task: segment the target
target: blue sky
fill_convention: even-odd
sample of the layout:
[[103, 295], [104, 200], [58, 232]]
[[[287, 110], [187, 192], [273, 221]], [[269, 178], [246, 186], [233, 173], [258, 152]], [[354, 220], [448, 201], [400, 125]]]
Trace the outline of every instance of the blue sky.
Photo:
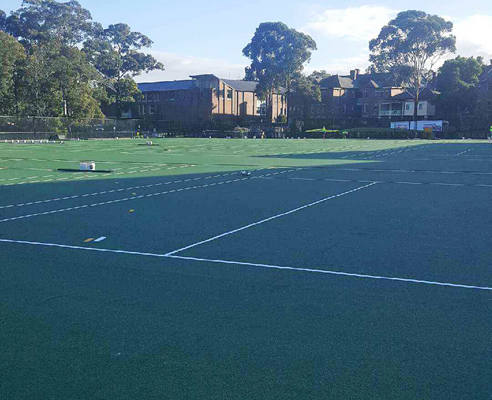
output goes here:
[[[160, 1], [150, 0], [137, 2], [128, 0], [78, 0], [81, 4], [91, 12], [94, 19], [105, 25], [121, 22], [128, 23], [132, 29], [144, 33], [155, 42], [150, 52], [166, 65], [166, 70], [139, 77], [139, 81], [186, 79], [190, 74], [212, 73], [225, 78], [242, 78], [248, 60], [242, 56], [242, 50], [252, 37], [257, 26], [263, 21], [282, 21], [291, 27], [311, 35], [317, 43], [319, 49], [314, 52], [311, 63], [306, 66], [307, 72], [317, 69], [324, 69], [331, 73], [347, 73], [350, 68], [366, 69], [368, 62], [368, 41], [377, 35], [381, 27], [401, 10], [418, 9], [450, 19], [455, 25], [454, 33], [457, 37], [457, 53], [464, 56], [481, 55], [487, 60], [492, 59], [492, 6], [489, 0], [447, 1], [443, 7], [443, 2], [434, 0], [417, 0], [410, 2], [381, 1], [377, 2], [357, 1], [322, 1], [302, 2], [290, 0], [253, 0], [240, 2], [217, 0], [168, 0]], [[21, 7], [21, 0], [2, 0], [0, 8], [7, 12]]]

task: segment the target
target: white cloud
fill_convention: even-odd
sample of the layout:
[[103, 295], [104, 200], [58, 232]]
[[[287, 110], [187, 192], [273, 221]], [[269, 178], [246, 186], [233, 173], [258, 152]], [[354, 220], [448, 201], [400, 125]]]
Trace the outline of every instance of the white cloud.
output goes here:
[[351, 7], [343, 9], [328, 9], [321, 11], [317, 10], [311, 14], [310, 21], [301, 29], [314, 35], [319, 34], [329, 38], [347, 38], [359, 41], [363, 41], [367, 42], [378, 35], [382, 27], [395, 17], [398, 11], [381, 6], [366, 5], [359, 7]]
[[339, 58], [331, 59], [328, 63], [321, 65], [315, 65], [317, 66], [310, 65], [304, 69], [304, 73], [309, 74], [316, 70], [325, 70], [332, 75], [337, 74], [344, 75], [348, 75], [350, 70], [356, 69], [360, 69], [361, 72], [364, 72], [369, 65], [369, 53], [364, 53], [354, 57]]
[[[368, 60], [369, 52], [364, 50], [366, 46], [360, 46], [377, 36], [381, 28], [399, 12], [386, 7], [366, 5], [359, 7], [351, 7], [344, 9], [325, 9], [313, 8], [309, 22], [300, 30], [311, 34], [337, 40], [337, 43], [326, 42], [320, 46], [318, 52], [314, 52], [312, 62], [306, 66], [305, 72], [310, 73], [315, 70], [325, 70], [332, 74], [348, 74], [351, 69], [358, 68], [364, 71], [369, 64]], [[165, 71], [154, 71], [149, 74], [143, 74], [136, 78], [137, 82], [152, 81], [189, 79], [189, 75], [211, 73], [223, 78], [243, 79], [247, 59], [244, 64], [232, 63], [222, 59], [206, 58], [159, 51], [149, 52], [165, 65]], [[462, 18], [448, 17], [444, 19], [453, 21], [454, 25], [453, 33], [457, 36], [457, 52], [447, 58], [453, 58], [457, 55], [466, 56], [483, 56], [486, 62], [492, 58], [492, 42], [488, 33], [492, 26], [492, 15], [477, 15]], [[350, 50], [348, 57], [342, 58], [325, 58], [329, 53], [337, 54], [333, 49], [340, 46], [344, 48], [344, 55]], [[324, 52], [323, 47], [331, 49]]]
[[147, 74], [142, 74], [136, 78], [136, 82], [147, 82], [167, 80], [180, 80], [189, 79], [189, 75], [204, 74], [210, 73], [222, 78], [241, 79], [244, 77], [244, 73], [245, 65], [231, 63], [224, 60], [198, 57], [173, 53], [157, 51], [149, 51], [157, 60], [163, 63], [165, 67], [165, 71], [153, 71]]
[[492, 28], [492, 15], [475, 14], [464, 19], [454, 21], [454, 27], [453, 32], [457, 38], [457, 54], [463, 56], [480, 56], [484, 57], [486, 62], [492, 57], [492, 43], [490, 31]]

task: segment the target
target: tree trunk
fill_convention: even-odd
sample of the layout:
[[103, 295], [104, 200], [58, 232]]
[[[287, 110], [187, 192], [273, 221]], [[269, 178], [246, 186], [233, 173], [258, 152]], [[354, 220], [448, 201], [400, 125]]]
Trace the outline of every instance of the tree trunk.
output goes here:
[[415, 131], [417, 131], [418, 108], [420, 91], [421, 85], [420, 78], [417, 78], [416, 89], [414, 100], [414, 112], [413, 116], [414, 126]]
[[286, 118], [287, 124], [289, 124], [290, 108], [291, 91], [290, 90], [291, 86], [291, 82], [290, 77], [287, 82], [287, 89], [286, 104], [286, 108], [285, 106], [286, 112]]
[[461, 108], [462, 107], [458, 105], [458, 114], [460, 122], [460, 130], [463, 130], [463, 116]]
[[268, 124], [271, 125], [273, 120], [273, 89], [272, 87], [269, 91], [267, 101], [267, 114]]
[[415, 96], [414, 99], [414, 112], [413, 117], [414, 125], [414, 129], [417, 130], [418, 109], [419, 99], [419, 92], [417, 91]]

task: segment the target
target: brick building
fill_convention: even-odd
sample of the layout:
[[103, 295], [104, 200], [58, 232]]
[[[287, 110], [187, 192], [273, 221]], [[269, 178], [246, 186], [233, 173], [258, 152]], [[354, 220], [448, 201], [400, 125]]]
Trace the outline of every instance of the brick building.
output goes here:
[[[137, 103], [132, 117], [151, 119], [168, 122], [177, 122], [195, 124], [202, 124], [211, 120], [233, 122], [267, 122], [267, 105], [265, 101], [260, 99], [255, 93], [257, 82], [236, 80], [222, 79], [210, 74], [190, 76], [191, 80], [157, 82], [149, 83], [139, 83], [138, 86], [144, 96]], [[286, 114], [286, 97], [281, 93], [275, 93], [272, 102], [272, 122], [276, 122], [279, 117]]]
[[[391, 120], [413, 119], [413, 110], [414, 106], [413, 97], [405, 88], [392, 85], [389, 80], [389, 74], [370, 72], [362, 75], [358, 69], [350, 70], [350, 75], [333, 75], [321, 81], [320, 86], [322, 95], [321, 102], [312, 102], [306, 106], [309, 111], [307, 117], [311, 125], [323, 125], [330, 126], [336, 123], [345, 126], [359, 126], [365, 123], [382, 126], [389, 126]], [[419, 119], [433, 118], [436, 111], [433, 102], [437, 92], [425, 88], [420, 95], [417, 113]]]

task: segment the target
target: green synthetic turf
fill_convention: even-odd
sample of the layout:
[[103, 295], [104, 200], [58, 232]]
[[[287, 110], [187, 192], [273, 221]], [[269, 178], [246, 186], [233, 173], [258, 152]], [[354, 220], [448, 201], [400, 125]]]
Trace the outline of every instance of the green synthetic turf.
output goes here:
[[[0, 243], [0, 400], [117, 399], [264, 399], [376, 399], [489, 400], [492, 387], [492, 292], [272, 269], [259, 267], [29, 245]], [[0, 219], [23, 216], [27, 218], [0, 223], [0, 238], [159, 254], [163, 254], [374, 181], [378, 185], [267, 222], [184, 251], [182, 256], [475, 285], [492, 287], [492, 247], [490, 201], [492, 194], [492, 145], [482, 142], [325, 140], [248, 140], [162, 139], [159, 147], [146, 148], [135, 141], [95, 141], [67, 143], [64, 148], [30, 147], [0, 143], [4, 179], [25, 178], [34, 171], [24, 168], [50, 162], [62, 166], [84, 159], [134, 174], [79, 179], [68, 174], [69, 180], [0, 187], [0, 208]], [[252, 176], [283, 172], [257, 179], [242, 179], [237, 170], [269, 168], [273, 170], [253, 171]], [[141, 173], [141, 164], [154, 167], [184, 167]], [[87, 238], [108, 237], [102, 243], [84, 243]], [[300, 170], [283, 167], [318, 166]], [[400, 184], [409, 180], [420, 185]]]
[[[346, 164], [365, 161], [340, 158], [346, 156], [351, 157], [359, 153], [402, 148], [431, 143], [427, 141], [410, 140], [406, 141], [348, 140], [315, 140], [293, 139], [280, 140], [240, 139], [153, 139], [159, 147], [141, 146], [143, 140], [120, 140], [111, 140], [69, 141], [64, 144], [0, 143], [0, 184], [15, 184], [21, 182], [51, 182], [82, 179], [114, 179], [159, 176], [194, 173], [209, 173], [233, 170], [279, 167]], [[57, 168], [78, 168], [81, 161], [96, 161], [96, 168], [114, 170], [110, 176], [91, 176], [87, 174], [58, 172]], [[324, 153], [324, 158], [319, 159], [315, 155]]]

